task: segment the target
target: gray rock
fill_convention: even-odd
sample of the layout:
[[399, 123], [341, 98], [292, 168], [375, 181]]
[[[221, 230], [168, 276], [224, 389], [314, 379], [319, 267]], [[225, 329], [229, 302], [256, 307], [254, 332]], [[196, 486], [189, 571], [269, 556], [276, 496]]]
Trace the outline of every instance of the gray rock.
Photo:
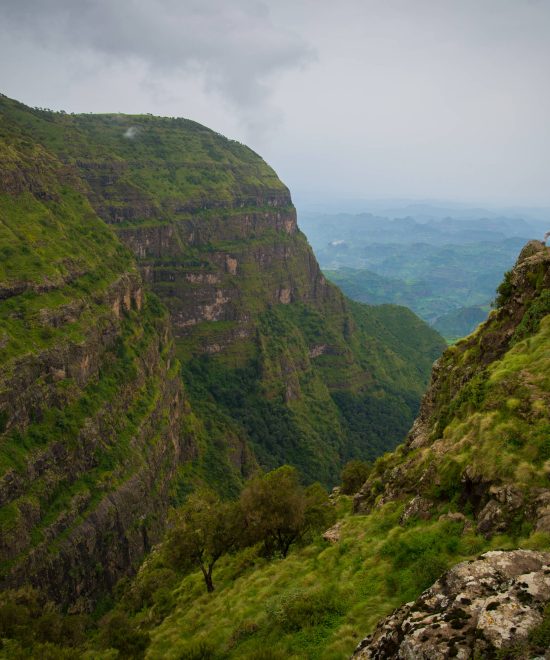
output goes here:
[[407, 504], [400, 519], [400, 523], [403, 524], [412, 518], [429, 519], [433, 508], [433, 502], [419, 495], [417, 495], [411, 500]]
[[328, 529], [323, 533], [323, 539], [331, 543], [336, 543], [340, 541], [341, 535], [341, 522], [337, 522], [337, 523]]
[[352, 658], [363, 659], [443, 660], [452, 657], [465, 660], [474, 657], [491, 657], [504, 650], [526, 641], [530, 631], [542, 622], [542, 611], [550, 599], [550, 553], [518, 550], [486, 552], [478, 560], [460, 563], [445, 573], [415, 601], [404, 605], [379, 623], [375, 631], [361, 642]]

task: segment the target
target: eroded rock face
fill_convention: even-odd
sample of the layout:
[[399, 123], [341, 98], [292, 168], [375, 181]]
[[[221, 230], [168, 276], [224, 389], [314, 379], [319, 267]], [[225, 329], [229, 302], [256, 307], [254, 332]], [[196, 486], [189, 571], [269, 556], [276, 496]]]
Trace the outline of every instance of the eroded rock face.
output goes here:
[[[375, 631], [361, 642], [354, 653], [354, 658], [371, 659], [442, 660], [449, 658], [467, 659], [472, 658], [492, 658], [508, 649], [517, 649], [527, 642], [529, 633], [542, 622], [544, 606], [550, 601], [550, 553], [517, 550], [508, 552], [494, 551], [485, 553], [478, 560], [460, 563], [447, 572], [415, 601], [404, 605], [379, 623]], [[543, 654], [547, 650], [537, 648], [535, 652]]]
[[[521, 341], [535, 326], [524, 321], [545, 308], [544, 295], [550, 288], [550, 249], [539, 241], [530, 241], [523, 249], [500, 290], [498, 306], [475, 332], [444, 352], [433, 366], [430, 384], [423, 398], [419, 413], [398, 456], [388, 462], [383, 474], [373, 471], [354, 499], [354, 512], [365, 514], [391, 500], [410, 500], [417, 497], [430, 498], [441, 479], [441, 466], [445, 455], [453, 448], [446, 436], [446, 429], [459, 410], [461, 397], [474, 396], [476, 384], [483, 383], [490, 369], [517, 341]], [[544, 500], [537, 494], [537, 512], [528, 503], [529, 498], [519, 492], [514, 485], [467, 464], [457, 476], [460, 507], [468, 507], [475, 517], [478, 531], [486, 537], [507, 531], [517, 515], [525, 516], [542, 532], [550, 527], [550, 499]], [[547, 393], [540, 386], [536, 396], [546, 401]], [[531, 386], [528, 374], [523, 373], [527, 392]], [[472, 403], [472, 412], [477, 404]]]

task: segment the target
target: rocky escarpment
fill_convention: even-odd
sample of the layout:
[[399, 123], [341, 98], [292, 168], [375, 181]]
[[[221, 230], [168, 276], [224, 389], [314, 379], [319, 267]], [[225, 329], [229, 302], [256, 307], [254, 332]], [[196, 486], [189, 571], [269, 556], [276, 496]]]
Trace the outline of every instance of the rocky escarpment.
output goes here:
[[[231, 481], [235, 455], [250, 456], [251, 451], [265, 468], [294, 462], [310, 480], [336, 481], [341, 463], [352, 456], [373, 457], [402, 440], [413, 418], [432, 362], [444, 347], [441, 338], [401, 308], [369, 311], [349, 304], [335, 287], [327, 283], [303, 234], [299, 230], [289, 191], [267, 164], [249, 149], [189, 120], [139, 116], [107, 115], [66, 115], [33, 110], [4, 98], [0, 105], [12, 132], [27, 131], [41, 148], [56, 155], [64, 180], [84, 195], [97, 215], [108, 223], [135, 256], [143, 281], [167, 306], [184, 378], [197, 417], [209, 428], [201, 456], [210, 456]], [[237, 480], [248, 473], [254, 460], [237, 465]], [[227, 436], [238, 451], [224, 451]]]
[[407, 441], [399, 450], [378, 465], [355, 499], [355, 511], [366, 512], [391, 500], [404, 500], [410, 515], [435, 516], [444, 502], [452, 501], [455, 508], [473, 517], [477, 530], [486, 536], [509, 532], [525, 521], [540, 531], [548, 531], [548, 503], [550, 496], [548, 470], [550, 427], [548, 421], [550, 398], [547, 376], [550, 365], [547, 352], [550, 308], [550, 249], [533, 240], [522, 251], [515, 266], [499, 288], [495, 309], [487, 321], [474, 333], [446, 351], [434, 366], [431, 382]]
[[375, 631], [360, 643], [353, 657], [359, 659], [373, 659], [442, 660], [453, 657], [466, 660], [473, 657], [492, 658], [515, 658], [548, 657], [550, 614], [550, 553], [517, 550], [508, 552], [494, 551], [486, 553], [476, 560], [460, 563], [444, 574], [416, 600], [403, 606], [379, 623]]
[[2, 187], [0, 191], [0, 289], [3, 293], [0, 302], [0, 587], [5, 588], [31, 583], [58, 603], [85, 611], [123, 575], [131, 573], [162, 531], [172, 483], [179, 466], [194, 454], [193, 443], [182, 429], [187, 410], [166, 311], [146, 291], [131, 255], [97, 216], [79, 189], [79, 182], [51, 152], [3, 122], [0, 143]]
[[453, 400], [466, 384], [484, 372], [490, 364], [500, 359], [512, 345], [532, 333], [540, 319], [550, 311], [547, 299], [550, 286], [550, 251], [541, 241], [530, 241], [522, 250], [513, 269], [507, 273], [498, 293], [495, 309], [480, 330], [458, 343], [455, 350], [448, 351], [434, 366], [429, 387], [423, 399], [419, 415], [410, 433], [408, 444], [413, 448], [423, 446], [441, 435], [452, 411]]

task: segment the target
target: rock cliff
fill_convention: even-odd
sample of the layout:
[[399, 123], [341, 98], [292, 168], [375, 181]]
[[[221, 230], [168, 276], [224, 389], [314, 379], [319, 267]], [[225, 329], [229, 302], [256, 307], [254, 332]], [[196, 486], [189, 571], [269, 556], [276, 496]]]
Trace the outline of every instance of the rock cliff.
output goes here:
[[145, 290], [131, 254], [99, 218], [79, 190], [79, 181], [52, 152], [28, 139], [23, 132], [3, 122], [0, 138], [0, 274], [0, 585], [5, 588], [27, 582], [41, 589], [56, 601], [84, 611], [124, 574], [132, 571], [162, 530], [172, 476], [195, 449], [181, 426], [186, 407], [167, 314]]
[[550, 366], [548, 354], [550, 299], [550, 249], [538, 241], [530, 241], [522, 251], [514, 267], [506, 276], [498, 291], [496, 307], [486, 322], [474, 333], [447, 350], [434, 366], [430, 385], [423, 399], [419, 414], [405, 444], [378, 466], [356, 497], [354, 505], [357, 512], [364, 512], [391, 500], [409, 498], [415, 515], [419, 506], [433, 513], [442, 502], [452, 500], [459, 509], [473, 514], [478, 530], [488, 536], [511, 529], [524, 519], [547, 532], [549, 499], [548, 476], [550, 453], [549, 389], [548, 378]]

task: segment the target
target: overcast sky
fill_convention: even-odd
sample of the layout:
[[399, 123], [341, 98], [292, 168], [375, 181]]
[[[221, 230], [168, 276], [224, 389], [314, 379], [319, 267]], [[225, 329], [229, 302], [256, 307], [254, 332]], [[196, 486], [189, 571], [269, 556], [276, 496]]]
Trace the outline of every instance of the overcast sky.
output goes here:
[[251, 146], [272, 164], [297, 198], [328, 200], [351, 198], [382, 198], [445, 199], [484, 204], [550, 206], [550, 0], [198, 0], [0, 0], [0, 91], [27, 104], [75, 112], [143, 112], [192, 118]]

